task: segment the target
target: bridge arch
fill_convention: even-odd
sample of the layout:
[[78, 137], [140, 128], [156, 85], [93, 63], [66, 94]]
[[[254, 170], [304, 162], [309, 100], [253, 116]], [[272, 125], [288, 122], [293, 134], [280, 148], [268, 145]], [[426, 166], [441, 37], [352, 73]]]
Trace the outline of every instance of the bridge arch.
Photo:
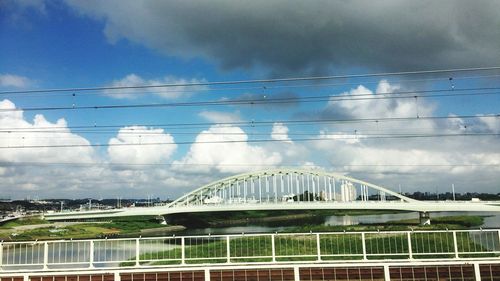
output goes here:
[[397, 200], [408, 203], [417, 201], [383, 187], [340, 174], [321, 171], [298, 169], [274, 169], [269, 170], [246, 173], [225, 178], [208, 184], [196, 189], [172, 202], [169, 207], [197, 206], [204, 205], [237, 204], [297, 203], [301, 201], [334, 202], [375, 201]]

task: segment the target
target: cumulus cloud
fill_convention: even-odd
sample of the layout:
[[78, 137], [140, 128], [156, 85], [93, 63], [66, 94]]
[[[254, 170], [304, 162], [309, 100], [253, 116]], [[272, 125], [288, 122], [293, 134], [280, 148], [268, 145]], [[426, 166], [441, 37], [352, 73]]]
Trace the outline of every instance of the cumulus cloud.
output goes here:
[[[0, 140], [0, 146], [4, 147], [15, 146], [49, 146], [66, 144], [75, 145], [86, 145], [90, 144], [86, 139], [70, 132], [64, 119], [60, 119], [53, 123], [47, 121], [43, 115], [36, 114], [32, 122], [26, 121], [22, 111], [5, 111], [1, 112], [1, 110], [11, 110], [16, 109], [15, 104], [6, 99], [0, 102], [0, 129], [3, 131]], [[32, 149], [33, 148], [4, 149], [0, 155], [0, 160], [11, 162], [33, 161], [33, 160], [45, 162], [80, 162], [91, 161], [94, 157], [94, 153], [92, 147], [53, 148], [47, 147]]]
[[291, 142], [291, 140], [288, 135], [288, 131], [289, 131], [288, 127], [283, 125], [283, 123], [282, 123], [276, 122], [278, 123], [274, 123], [272, 128], [271, 137], [274, 140], [278, 140], [286, 142]]
[[[0, 147], [4, 147], [0, 151], [1, 180], [0, 193], [9, 196], [23, 194], [39, 195], [44, 196], [51, 194], [55, 196], [61, 196], [65, 192], [77, 186], [82, 187], [89, 181], [99, 174], [99, 168], [89, 167], [82, 169], [72, 169], [58, 163], [70, 163], [70, 165], [98, 162], [98, 157], [92, 147], [85, 146], [91, 144], [88, 140], [71, 132], [68, 128], [65, 119], [59, 119], [55, 123], [48, 121], [43, 115], [37, 114], [32, 121], [26, 121], [22, 111], [10, 111], [17, 108], [10, 100], [2, 100], [0, 104]], [[66, 145], [83, 145], [83, 147], [63, 147], [55, 148], [49, 146]], [[22, 148], [24, 146], [42, 146], [38, 148]], [[32, 162], [42, 164], [31, 165]], [[21, 148], [8, 148], [13, 146]]]
[[[178, 145], [127, 146], [127, 144], [142, 143], [174, 142], [173, 137], [161, 129], [133, 126], [121, 128], [115, 137], [109, 140], [110, 144], [126, 145], [108, 147], [107, 154], [94, 150], [87, 139], [72, 132], [64, 119], [59, 119], [55, 122], [50, 122], [42, 115], [36, 115], [32, 121], [26, 119], [22, 111], [13, 111], [15, 104], [8, 100], [2, 100], [0, 104], [0, 147], [44, 146], [37, 148], [0, 148], [0, 194], [5, 197], [20, 198], [30, 197], [49, 198], [63, 198], [108, 197], [122, 196], [138, 197], [145, 196], [144, 188], [147, 192], [159, 196], [177, 196], [184, 189], [191, 189], [205, 182], [207, 178], [199, 178], [176, 171], [172, 171], [168, 165], [139, 165], [161, 163], [171, 158]], [[68, 144], [82, 145], [74, 147], [49, 147]]]
[[24, 88], [31, 85], [31, 81], [29, 78], [22, 76], [11, 74], [0, 74], [0, 87]]
[[109, 140], [108, 154], [111, 162], [121, 163], [144, 164], [152, 163], [155, 164], [167, 161], [175, 151], [177, 146], [172, 135], [165, 133], [163, 129], [148, 128], [143, 126], [128, 126], [120, 129], [116, 137]]
[[[197, 91], [201, 91], [207, 88], [204, 86], [171, 86], [173, 87], [157, 88], [144, 88], [136, 89], [132, 88], [128, 89], [114, 89], [106, 90], [105, 94], [111, 97], [119, 99], [135, 99], [145, 95], [143, 94], [153, 94], [165, 99], [175, 99], [183, 97], [188, 97]], [[121, 79], [115, 80], [108, 85], [111, 87], [135, 87], [146, 86], [173, 85], [177, 84], [181, 85], [207, 82], [202, 79], [186, 79], [173, 76], [167, 76], [157, 79], [145, 79], [135, 74], [129, 74]]]
[[479, 119], [491, 132], [496, 133], [500, 133], [500, 116], [496, 115], [496, 117], [492, 119], [493, 115], [489, 115], [491, 116], [480, 116]]
[[257, 145], [250, 145], [248, 142], [248, 136], [240, 127], [215, 125], [206, 130], [202, 131], [196, 138], [194, 144], [192, 144], [187, 154], [178, 164], [197, 165], [201, 164], [203, 165], [190, 167], [192, 169], [202, 172], [208, 172], [214, 169], [219, 172], [226, 173], [234, 173], [262, 169], [266, 167], [277, 165], [282, 161], [282, 156], [276, 152], [267, 150], [265, 147]]
[[[492, 176], [499, 171], [498, 165], [500, 161], [500, 143], [497, 136], [473, 137], [409, 138], [391, 138], [391, 135], [420, 134], [428, 135], [439, 134], [460, 134], [466, 132], [494, 132], [500, 128], [500, 119], [493, 116], [482, 116], [473, 122], [464, 120], [454, 115], [450, 115], [451, 119], [443, 120], [426, 120], [416, 119], [398, 122], [361, 123], [348, 126], [360, 129], [354, 132], [345, 132], [343, 124], [326, 125], [320, 132], [319, 137], [326, 140], [316, 142], [314, 146], [333, 166], [345, 165], [342, 170], [376, 181], [382, 184], [393, 185], [404, 182], [414, 188], [429, 189], [430, 185], [447, 186], [451, 182], [469, 187], [474, 184], [492, 192], [497, 188]], [[414, 101], [404, 99], [398, 100], [375, 99], [379, 95], [389, 95], [401, 87], [382, 80], [374, 92], [362, 86], [357, 87], [341, 95], [349, 98], [353, 95], [363, 94], [373, 98], [355, 103], [351, 99], [329, 102], [324, 113], [343, 116], [347, 118], [400, 117], [416, 117], [417, 106]], [[420, 101], [418, 106], [421, 116], [435, 116], [435, 105]]]
[[203, 118], [210, 122], [217, 123], [229, 123], [238, 122], [242, 121], [242, 120], [239, 113], [214, 111], [210, 111], [204, 110], [205, 111], [201, 111], [198, 115]]
[[211, 60], [224, 68], [250, 68], [263, 66], [275, 72], [335, 69], [342, 67], [364, 67], [380, 69], [404, 70], [489, 65], [499, 62], [500, 52], [500, 14], [500, 2], [492, 0], [481, 1], [481, 5], [470, 1], [399, 1], [395, 0], [383, 1], [302, 1], [296, 0], [256, 1], [246, 2], [223, 0], [205, 2], [191, 1], [97, 1], [65, 1], [79, 13], [105, 22], [104, 32], [110, 42], [126, 39], [160, 51], [167, 55], [188, 58], [202, 57]]

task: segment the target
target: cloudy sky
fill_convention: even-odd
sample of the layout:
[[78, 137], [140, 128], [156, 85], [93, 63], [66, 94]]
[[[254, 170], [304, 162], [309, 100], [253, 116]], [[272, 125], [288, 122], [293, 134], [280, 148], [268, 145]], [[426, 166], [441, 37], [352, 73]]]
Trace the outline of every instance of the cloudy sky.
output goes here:
[[[500, 94], [500, 70], [409, 75], [357, 77], [316, 81], [214, 85], [206, 82], [398, 72], [500, 66], [500, 1], [494, 1], [241, 1], [157, 1], [3, 0], [0, 7], [0, 197], [14, 198], [147, 197], [174, 198], [199, 186], [232, 174], [278, 167], [295, 167], [340, 172], [396, 190], [400, 184], [404, 191], [448, 191], [453, 182], [458, 192], [477, 191], [500, 192]], [[142, 86], [181, 83], [183, 87], [84, 91], [76, 88]], [[66, 92], [25, 92], [31, 90], [75, 88]], [[154, 108], [133, 105], [164, 104]], [[219, 102], [219, 105], [195, 104], [201, 102]], [[240, 104], [226, 104], [232, 100], [244, 101]], [[119, 108], [98, 108], [117, 104]]]

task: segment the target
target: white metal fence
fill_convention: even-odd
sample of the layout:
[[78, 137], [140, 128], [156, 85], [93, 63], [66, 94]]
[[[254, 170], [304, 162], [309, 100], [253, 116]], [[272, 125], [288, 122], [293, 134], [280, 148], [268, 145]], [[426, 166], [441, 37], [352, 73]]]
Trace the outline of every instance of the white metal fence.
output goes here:
[[16, 242], [0, 242], [0, 272], [31, 269], [36, 270], [63, 268], [104, 268], [167, 265], [214, 264], [223, 263], [235, 264], [242, 263], [308, 261], [353, 261], [357, 262], [381, 260], [404, 260], [487, 258], [500, 259], [500, 230], [489, 230], [418, 231], [350, 232], [310, 233], [285, 233], [185, 236], [112, 239]]

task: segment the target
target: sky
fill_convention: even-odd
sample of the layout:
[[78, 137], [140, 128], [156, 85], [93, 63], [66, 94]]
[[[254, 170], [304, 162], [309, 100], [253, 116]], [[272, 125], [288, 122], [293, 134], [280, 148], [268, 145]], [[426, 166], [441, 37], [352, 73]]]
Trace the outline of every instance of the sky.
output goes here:
[[[0, 198], [126, 198], [150, 196], [173, 199], [200, 186], [234, 174], [280, 167], [315, 169], [341, 173], [395, 190], [441, 192], [451, 191], [452, 182], [457, 192], [500, 192], [500, 94], [499, 70], [394, 75], [356, 76], [362, 74], [493, 67], [500, 66], [500, 1], [292, 1], [288, 0], [262, 1], [154, 1], [2, 0], [0, 6]], [[218, 85], [209, 82], [329, 76], [348, 75], [343, 79]], [[113, 89], [108, 88], [165, 84], [185, 85], [165, 88]], [[72, 89], [64, 92], [27, 92], [27, 90]], [[95, 87], [109, 87], [104, 90], [80, 90]], [[201, 102], [219, 102], [219, 105], [195, 104]], [[316, 120], [347, 120], [343, 122], [320, 122]], [[227, 104], [233, 100], [244, 101], [239, 104]], [[109, 104], [118, 108], [100, 108]]]

